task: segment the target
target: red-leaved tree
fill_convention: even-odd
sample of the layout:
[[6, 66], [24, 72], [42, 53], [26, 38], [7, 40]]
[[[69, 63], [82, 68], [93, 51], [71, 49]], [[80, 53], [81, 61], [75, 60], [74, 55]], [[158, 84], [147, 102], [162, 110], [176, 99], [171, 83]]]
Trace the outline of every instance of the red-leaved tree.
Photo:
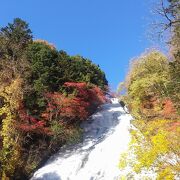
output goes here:
[[67, 95], [57, 92], [51, 93], [53, 92], [49, 92], [44, 95], [46, 99], [47, 103], [46, 110], [41, 114], [39, 118], [36, 118], [31, 115], [28, 114], [22, 102], [21, 104], [18, 111], [19, 116], [20, 120], [18, 124], [18, 127], [21, 131], [34, 133], [51, 135], [52, 131], [51, 133], [50, 127], [53, 121], [56, 121], [62, 124], [65, 123], [64, 125], [68, 123], [73, 123], [81, 121], [87, 119], [90, 114], [100, 105], [104, 103], [105, 103], [106, 100], [103, 92], [99, 87], [82, 83], [81, 83], [68, 82], [64, 84], [65, 91], [67, 92]]
[[47, 93], [45, 96], [48, 102], [46, 110], [42, 115], [42, 117], [49, 121], [56, 120], [56, 121], [71, 122], [74, 120], [83, 120], [87, 118], [88, 116], [86, 109], [89, 104], [88, 103], [81, 100], [81, 98], [75, 97], [67, 97], [64, 95], [60, 93], [54, 92], [56, 93]]
[[85, 120], [95, 108], [105, 102], [105, 98], [104, 94], [101, 89], [96, 86], [89, 86], [85, 83], [80, 83], [68, 82], [63, 85], [68, 93], [67, 97], [63, 94], [55, 92], [56, 93], [46, 93], [45, 96], [48, 102], [46, 110], [42, 115], [42, 117], [49, 121], [55, 120], [63, 122], [71, 122], [81, 120]]
[[89, 107], [88, 107], [90, 111], [90, 108], [94, 107], [94, 109], [98, 106], [106, 102], [106, 99], [103, 92], [99, 87], [94, 85], [88, 86], [87, 83], [83, 83], [83, 82], [81, 83], [67, 82], [63, 85], [67, 88], [73, 88], [77, 91], [77, 95], [76, 96], [80, 98], [81, 98], [81, 100], [89, 103]]
[[46, 121], [42, 120], [44, 119], [40, 120], [28, 114], [23, 104], [24, 103], [20, 103], [19, 110], [18, 109], [19, 120], [17, 124], [17, 128], [21, 130], [21, 131], [26, 133], [27, 132], [41, 134], [51, 134], [51, 132], [49, 128], [47, 127], [46, 122]]

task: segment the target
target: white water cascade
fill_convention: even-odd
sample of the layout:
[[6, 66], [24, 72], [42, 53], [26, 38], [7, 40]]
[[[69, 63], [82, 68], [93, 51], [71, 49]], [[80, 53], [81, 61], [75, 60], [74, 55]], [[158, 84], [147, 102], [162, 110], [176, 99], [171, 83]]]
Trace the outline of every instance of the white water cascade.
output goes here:
[[63, 148], [56, 154], [46, 163], [44, 167], [35, 172], [35, 173], [31, 180], [118, 180], [120, 172], [118, 165], [120, 157], [120, 154], [128, 149], [128, 144], [130, 141], [130, 135], [129, 130], [132, 117], [124, 112], [123, 108], [118, 103], [117, 99], [113, 99], [111, 104], [106, 104], [101, 107], [101, 109], [88, 120], [82, 124], [82, 128], [84, 129], [83, 142], [69, 147]]

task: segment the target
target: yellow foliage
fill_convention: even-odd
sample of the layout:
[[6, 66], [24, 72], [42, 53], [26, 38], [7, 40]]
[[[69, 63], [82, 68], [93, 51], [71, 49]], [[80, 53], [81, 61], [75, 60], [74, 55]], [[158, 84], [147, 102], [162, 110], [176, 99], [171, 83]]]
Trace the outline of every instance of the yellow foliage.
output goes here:
[[[168, 58], [160, 52], [154, 49], [153, 50], [146, 52], [142, 55], [136, 58], [131, 62], [129, 71], [126, 77], [126, 79], [123, 85], [126, 89], [126, 94], [124, 98], [125, 101], [127, 105], [128, 105], [132, 115], [136, 118], [138, 119], [146, 117], [159, 117], [159, 116], [162, 112], [162, 104], [156, 100], [159, 100], [166, 96], [168, 92], [167, 90], [167, 86], [170, 80], [169, 71], [169, 65]], [[155, 97], [154, 101], [151, 100]]]
[[2, 121], [2, 128], [0, 132], [0, 136], [2, 137], [3, 142], [3, 146], [0, 152], [0, 159], [2, 166], [1, 172], [3, 176], [2, 176], [4, 179], [8, 179], [7, 174], [10, 175], [14, 172], [15, 168], [15, 166], [17, 163], [20, 156], [20, 148], [17, 142], [19, 137], [15, 129], [16, 110], [18, 107], [20, 99], [22, 99], [22, 93], [21, 89], [22, 81], [20, 78], [16, 78], [18, 79], [13, 80], [11, 84], [5, 87], [1, 86], [0, 93], [0, 98], [1, 96], [4, 100], [4, 104], [0, 109], [0, 116], [4, 115]]
[[[179, 139], [180, 136], [179, 127], [177, 127], [177, 121], [173, 120], [154, 120], [148, 121], [138, 120], [134, 120], [133, 123], [137, 128], [138, 130], [131, 130], [132, 140], [129, 146], [131, 152], [135, 153], [135, 159], [128, 159], [128, 157], [123, 154], [120, 159], [119, 168], [124, 169], [127, 165], [133, 167], [134, 172], [139, 173], [144, 169], [151, 170], [152, 167], [156, 168], [158, 180], [164, 179], [173, 180], [175, 175], [179, 170], [178, 164], [179, 165], [179, 151], [180, 146]], [[172, 127], [170, 126], [171, 124], [175, 126]], [[174, 159], [173, 163], [170, 162]]]
[[154, 150], [155, 151], [158, 153], [158, 151], [161, 153], [167, 153], [169, 149], [169, 145], [170, 143], [171, 142], [167, 141], [167, 133], [166, 131], [162, 131], [160, 132], [154, 136], [151, 137], [151, 142], [153, 147], [152, 147]]
[[2, 180], [10, 180], [10, 177], [9, 179], [3, 171], [2, 176]]
[[119, 163], [119, 167], [120, 169], [124, 169], [127, 165], [127, 161], [126, 161], [128, 154], [126, 153], [122, 153], [124, 154], [121, 154], [120, 162]]
[[0, 96], [4, 98], [5, 102], [9, 104], [9, 108], [10, 106], [11, 110], [13, 110], [18, 108], [18, 103], [21, 98], [22, 100], [22, 94], [23, 96], [21, 89], [22, 83], [22, 79], [18, 77], [17, 79], [16, 77], [16, 79], [12, 81], [10, 85], [3, 87], [5, 86], [1, 85], [0, 90]]
[[174, 177], [175, 179], [173, 172], [172, 174], [172, 169], [168, 167], [164, 169], [158, 174], [157, 180], [174, 180]]
[[128, 179], [124, 176], [120, 177], [120, 180], [126, 180]]

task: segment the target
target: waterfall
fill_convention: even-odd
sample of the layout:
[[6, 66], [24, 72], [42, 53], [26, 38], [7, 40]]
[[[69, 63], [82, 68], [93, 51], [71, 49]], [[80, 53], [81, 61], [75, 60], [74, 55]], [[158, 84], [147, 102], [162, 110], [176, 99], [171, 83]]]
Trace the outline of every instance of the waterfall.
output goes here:
[[118, 103], [117, 99], [112, 99], [112, 105], [111, 103], [103, 105], [98, 112], [82, 124], [82, 128], [84, 129], [83, 139], [81, 143], [62, 148], [59, 152], [49, 159], [49, 161], [41, 168], [35, 172], [31, 180], [118, 180], [120, 171], [118, 167], [119, 160], [120, 154], [128, 149], [128, 144], [130, 141], [130, 135], [129, 130], [130, 126], [130, 122], [132, 118], [131, 115], [125, 113], [122, 107]]

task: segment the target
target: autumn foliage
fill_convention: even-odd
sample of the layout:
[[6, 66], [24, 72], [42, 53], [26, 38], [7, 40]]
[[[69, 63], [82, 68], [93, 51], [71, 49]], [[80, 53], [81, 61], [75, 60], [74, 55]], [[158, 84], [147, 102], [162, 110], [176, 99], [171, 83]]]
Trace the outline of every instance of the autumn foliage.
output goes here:
[[[132, 137], [132, 141], [130, 145], [130, 150], [134, 157], [128, 156], [130, 154], [124, 154], [120, 161], [120, 166], [123, 170], [126, 166], [132, 167], [132, 173], [128, 174], [127, 178], [133, 179], [134, 173], [142, 175], [142, 179], [146, 178], [144, 174], [155, 174], [157, 180], [168, 179], [166, 180], [178, 179], [179, 175], [180, 156], [179, 152], [180, 142], [179, 144], [180, 128], [180, 49], [180, 29], [178, 12], [179, 14], [179, 0], [165, 0], [160, 2], [161, 6], [157, 8], [158, 15], [164, 16], [167, 21], [165, 25], [163, 21], [158, 24], [165, 29], [170, 29], [170, 39], [168, 39], [168, 46], [170, 46], [168, 56], [157, 50], [153, 49], [146, 52], [132, 61], [126, 78], [125, 82], [121, 83], [119, 88], [122, 93], [125, 89], [125, 94], [122, 98], [126, 103], [132, 116], [133, 116], [135, 120], [130, 122], [136, 127], [131, 131]], [[163, 27], [159, 24], [163, 24]], [[149, 179], [148, 175], [147, 179]]]
[[127, 104], [131, 113], [135, 120], [131, 123], [136, 127], [131, 131], [132, 137], [132, 142], [130, 145], [130, 151], [133, 152], [135, 159], [128, 158], [127, 156], [121, 157], [120, 166], [124, 170], [124, 164], [129, 165], [133, 168], [133, 173], [140, 174], [144, 171], [150, 171], [154, 172], [156, 168], [157, 179], [174, 179], [178, 175], [179, 157], [179, 153], [177, 150], [180, 145], [178, 140], [179, 136], [179, 119], [180, 119], [178, 106], [179, 92], [177, 91], [172, 95], [172, 86], [177, 90], [179, 85], [172, 82], [169, 69], [170, 71], [170, 64], [167, 57], [157, 50], [153, 50], [144, 54], [133, 61], [125, 81], [123, 85], [126, 90], [126, 94], [123, 97]]
[[62, 145], [79, 141], [82, 133], [80, 123], [88, 118], [96, 110], [98, 106], [105, 102], [104, 93], [108, 84], [105, 74], [99, 67], [90, 60], [81, 56], [70, 56], [64, 50], [59, 51], [51, 44], [43, 40], [38, 40], [34, 41], [32, 34], [27, 23], [19, 18], [16, 18], [12, 23], [8, 23], [6, 27], [0, 29], [0, 179], [29, 179], [30, 174], [39, 166], [40, 162], [59, 149]]
[[72, 88], [76, 90], [77, 91], [77, 95], [76, 95], [77, 97], [85, 102], [88, 102], [89, 103], [89, 107], [95, 106], [96, 107], [104, 103], [105, 103], [106, 100], [103, 92], [99, 87], [94, 85], [92, 86], [88, 86], [87, 83], [79, 83], [67, 82], [63, 85], [67, 88]]
[[173, 103], [171, 99], [166, 98], [163, 102], [162, 104], [163, 106], [163, 110], [162, 114], [165, 118], [169, 118], [169, 119], [174, 117], [175, 119], [176, 115], [176, 110]]
[[43, 119], [44, 118], [48, 121], [56, 120], [66, 122], [64, 123], [71, 122], [81, 120], [85, 120], [90, 114], [94, 108], [105, 102], [105, 98], [103, 93], [101, 89], [96, 86], [88, 87], [89, 86], [85, 83], [78, 83], [68, 82], [64, 84], [64, 86], [69, 94], [67, 95], [63, 95], [65, 94], [54, 92], [56, 93], [46, 93], [45, 96], [47, 100], [47, 106], [46, 110], [42, 115]]
[[75, 97], [67, 97], [60, 93], [48, 93], [45, 95], [48, 102], [46, 110], [42, 115], [42, 117], [49, 121], [55, 120], [59, 121], [63, 121], [82, 120], [88, 117], [88, 112], [86, 111], [87, 105], [88, 107], [88, 102], [85, 102], [80, 99], [81, 98]]
[[44, 112], [42, 112], [39, 118], [35, 118], [34, 116], [27, 113], [27, 109], [24, 106], [22, 102], [19, 108], [18, 112], [20, 120], [18, 124], [17, 128], [24, 132], [43, 134], [49, 135], [51, 134], [51, 130], [49, 126], [53, 121], [56, 121], [62, 124], [62, 123], [69, 124], [76, 123], [83, 120], [87, 119], [90, 114], [100, 105], [104, 103], [106, 99], [102, 90], [96, 86], [93, 85], [89, 86], [85, 83], [80, 83], [68, 82], [64, 84], [65, 91], [69, 93], [66, 95], [61, 93], [55, 92], [53, 93], [49, 92], [44, 94], [44, 96], [47, 102], [46, 109]]
[[21, 104], [18, 111], [20, 121], [21, 122], [17, 123], [16, 127], [23, 132], [37, 133], [40, 134], [49, 134], [50, 132], [50, 131], [46, 126], [46, 122], [42, 120], [40, 120], [28, 114], [22, 102]]

